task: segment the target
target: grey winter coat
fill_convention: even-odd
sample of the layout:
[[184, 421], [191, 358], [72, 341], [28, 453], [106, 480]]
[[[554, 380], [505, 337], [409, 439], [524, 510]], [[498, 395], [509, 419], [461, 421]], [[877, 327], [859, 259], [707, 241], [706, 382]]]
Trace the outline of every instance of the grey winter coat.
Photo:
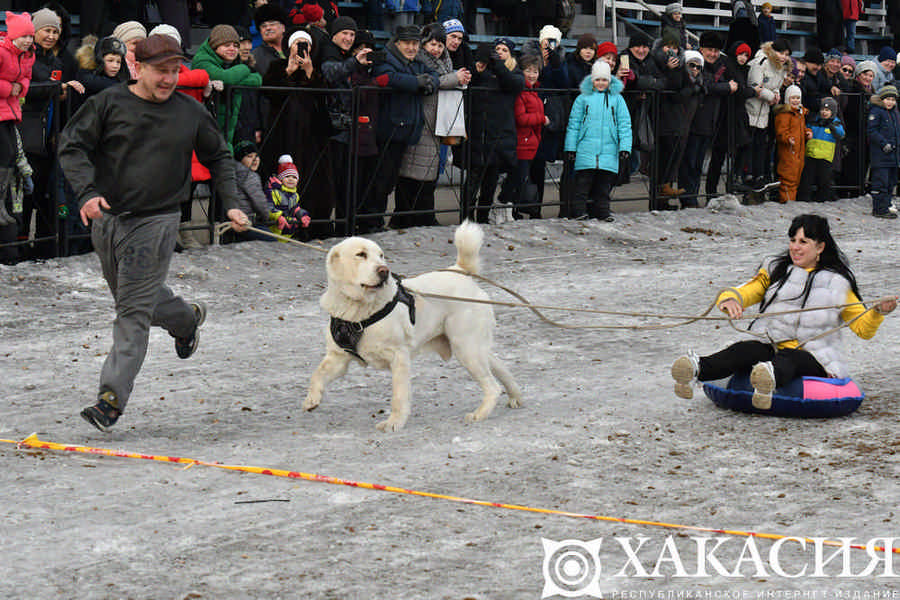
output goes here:
[[[420, 138], [416, 144], [408, 146], [403, 156], [399, 173], [401, 177], [421, 181], [435, 181], [438, 176], [440, 142], [435, 134], [439, 92], [423, 97], [424, 126]], [[437, 74], [440, 81], [439, 89], [461, 89], [457, 71], [453, 69], [452, 61], [446, 49], [440, 58], [436, 59], [421, 47], [415, 60]]]
[[264, 223], [268, 221], [269, 214], [268, 201], [264, 192], [260, 175], [249, 168], [239, 161], [235, 161], [235, 180], [238, 191], [238, 207], [249, 216], [256, 215], [255, 223]]

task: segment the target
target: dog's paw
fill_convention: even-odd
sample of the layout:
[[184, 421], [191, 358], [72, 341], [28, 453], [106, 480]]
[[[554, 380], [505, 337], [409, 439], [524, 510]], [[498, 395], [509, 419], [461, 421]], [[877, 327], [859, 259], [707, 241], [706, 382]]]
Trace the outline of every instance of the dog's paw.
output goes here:
[[376, 424], [376, 427], [379, 431], [387, 433], [388, 432], [395, 432], [400, 430], [403, 426], [404, 422], [399, 419], [389, 418]]
[[470, 424], [479, 421], [483, 420], [486, 416], [478, 414], [478, 410], [474, 412], [468, 413], [465, 416], [465, 423]]
[[509, 397], [508, 399], [507, 406], [510, 408], [521, 408], [523, 405], [520, 397], [516, 396], [514, 397]]
[[304, 401], [301, 406], [304, 411], [311, 411], [315, 409], [319, 406], [321, 401], [321, 397], [314, 397], [309, 394]]

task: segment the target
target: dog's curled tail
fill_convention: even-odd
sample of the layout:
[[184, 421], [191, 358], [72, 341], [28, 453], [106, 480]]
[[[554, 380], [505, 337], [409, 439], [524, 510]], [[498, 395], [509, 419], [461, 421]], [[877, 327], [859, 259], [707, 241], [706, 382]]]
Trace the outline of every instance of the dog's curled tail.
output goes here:
[[454, 244], [457, 249], [457, 259], [454, 267], [464, 272], [472, 274], [480, 274], [480, 250], [483, 239], [483, 233], [482, 229], [478, 224], [465, 220], [456, 228], [454, 239]]

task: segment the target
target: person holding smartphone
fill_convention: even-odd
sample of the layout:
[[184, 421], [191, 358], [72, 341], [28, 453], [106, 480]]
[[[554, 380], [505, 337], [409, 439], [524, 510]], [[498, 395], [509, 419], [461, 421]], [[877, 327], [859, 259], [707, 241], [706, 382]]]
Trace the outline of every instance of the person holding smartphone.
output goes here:
[[[318, 237], [330, 234], [330, 225], [326, 225], [334, 205], [335, 192], [332, 182], [334, 178], [330, 161], [320, 158], [326, 153], [331, 127], [324, 93], [301, 93], [283, 90], [264, 91], [269, 107], [269, 135], [261, 151], [261, 171], [266, 174], [277, 172], [279, 156], [286, 154], [291, 156], [298, 172], [300, 200], [314, 222], [306, 233]], [[320, 70], [316, 69], [313, 57], [317, 52], [313, 36], [305, 30], [297, 30], [289, 37], [285, 58], [273, 60], [263, 77], [264, 87], [309, 89], [326, 87]]]

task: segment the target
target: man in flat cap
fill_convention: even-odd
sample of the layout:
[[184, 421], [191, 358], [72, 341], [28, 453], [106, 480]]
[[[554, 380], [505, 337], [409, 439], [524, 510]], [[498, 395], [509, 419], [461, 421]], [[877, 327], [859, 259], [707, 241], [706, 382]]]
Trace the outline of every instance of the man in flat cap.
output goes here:
[[215, 121], [200, 103], [184, 94], [175, 93], [182, 56], [181, 46], [171, 36], [154, 34], [139, 42], [135, 49], [137, 80], [110, 88], [88, 99], [63, 129], [59, 150], [60, 163], [79, 200], [81, 221], [91, 226], [92, 242], [100, 260], [102, 271], [115, 301], [116, 317], [113, 326], [113, 344], [102, 368], [96, 403], [81, 411], [82, 418], [106, 432], [122, 414], [146, 354], [151, 324], [162, 327], [175, 339], [175, 351], [180, 358], [189, 358], [198, 346], [198, 329], [207, 314], [201, 302], [189, 303], [172, 293], [165, 283], [179, 225], [181, 202], [189, 199], [192, 149], [212, 173], [225, 213], [237, 231], [245, 230], [249, 220], [238, 207], [233, 162]]

